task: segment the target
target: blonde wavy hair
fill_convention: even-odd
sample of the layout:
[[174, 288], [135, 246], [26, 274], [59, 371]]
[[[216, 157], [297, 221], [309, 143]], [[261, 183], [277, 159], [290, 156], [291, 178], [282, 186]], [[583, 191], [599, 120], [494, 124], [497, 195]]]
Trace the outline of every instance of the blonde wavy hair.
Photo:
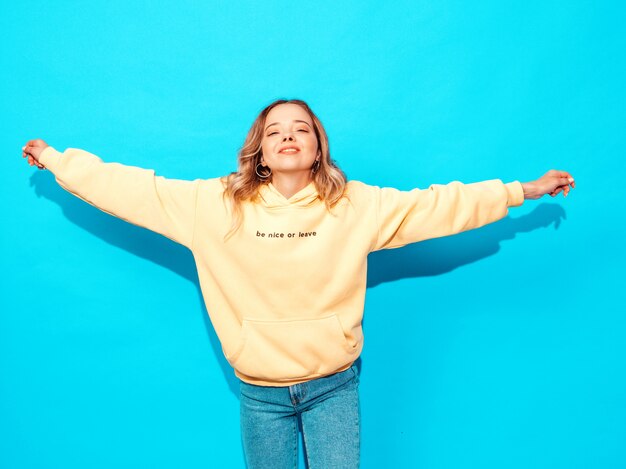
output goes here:
[[322, 123], [305, 102], [298, 99], [277, 99], [263, 109], [255, 119], [238, 154], [238, 170], [222, 177], [225, 188], [223, 195], [224, 199], [229, 201], [232, 211], [232, 226], [224, 238], [227, 239], [234, 234], [243, 222], [242, 202], [247, 201], [256, 201], [258, 197], [258, 189], [263, 184], [268, 184], [270, 178], [262, 179], [256, 174], [257, 165], [261, 162], [263, 130], [268, 113], [275, 107], [281, 104], [296, 104], [302, 107], [309, 115], [313, 123], [319, 150], [321, 154], [319, 169], [311, 175], [320, 199], [324, 201], [329, 211], [343, 196], [347, 180], [346, 176], [330, 157], [328, 137]]

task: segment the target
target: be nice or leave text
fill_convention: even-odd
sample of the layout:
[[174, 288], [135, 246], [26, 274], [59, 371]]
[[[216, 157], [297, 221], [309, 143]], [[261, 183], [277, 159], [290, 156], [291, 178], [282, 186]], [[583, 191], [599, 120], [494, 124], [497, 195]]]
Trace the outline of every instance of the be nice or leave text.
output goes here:
[[301, 231], [284, 233], [286, 232], [262, 232], [258, 230], [257, 231], [256, 237], [269, 238], [297, 238], [312, 237], [317, 235], [316, 231], [303, 232]]

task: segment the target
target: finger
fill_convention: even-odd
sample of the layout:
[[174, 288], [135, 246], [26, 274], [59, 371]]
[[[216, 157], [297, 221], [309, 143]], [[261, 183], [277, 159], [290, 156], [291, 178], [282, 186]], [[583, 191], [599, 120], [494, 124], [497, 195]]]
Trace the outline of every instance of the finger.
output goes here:
[[572, 178], [571, 174], [565, 171], [559, 170], [554, 170], [554, 175], [560, 177]]
[[559, 186], [568, 186], [572, 181], [573, 183], [573, 179], [566, 177], [558, 177], [557, 180], [557, 184], [558, 182]]

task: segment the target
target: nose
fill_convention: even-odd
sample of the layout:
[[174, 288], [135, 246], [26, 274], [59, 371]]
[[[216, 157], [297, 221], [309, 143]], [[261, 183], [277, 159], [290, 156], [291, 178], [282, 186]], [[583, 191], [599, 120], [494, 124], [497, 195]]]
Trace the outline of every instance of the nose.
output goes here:
[[294, 141], [294, 139], [291, 133], [288, 133], [290, 134], [286, 134], [283, 138], [283, 141], [287, 140], [292, 141]]

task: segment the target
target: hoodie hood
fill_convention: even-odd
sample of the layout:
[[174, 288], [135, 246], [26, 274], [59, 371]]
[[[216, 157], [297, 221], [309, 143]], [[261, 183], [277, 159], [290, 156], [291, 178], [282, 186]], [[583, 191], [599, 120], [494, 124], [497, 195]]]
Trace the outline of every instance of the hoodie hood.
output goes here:
[[268, 208], [304, 207], [314, 204], [318, 199], [320, 197], [312, 180], [308, 185], [292, 196], [288, 199], [282, 194], [278, 190], [272, 183], [264, 184], [259, 187], [259, 191], [260, 201], [262, 205]]

